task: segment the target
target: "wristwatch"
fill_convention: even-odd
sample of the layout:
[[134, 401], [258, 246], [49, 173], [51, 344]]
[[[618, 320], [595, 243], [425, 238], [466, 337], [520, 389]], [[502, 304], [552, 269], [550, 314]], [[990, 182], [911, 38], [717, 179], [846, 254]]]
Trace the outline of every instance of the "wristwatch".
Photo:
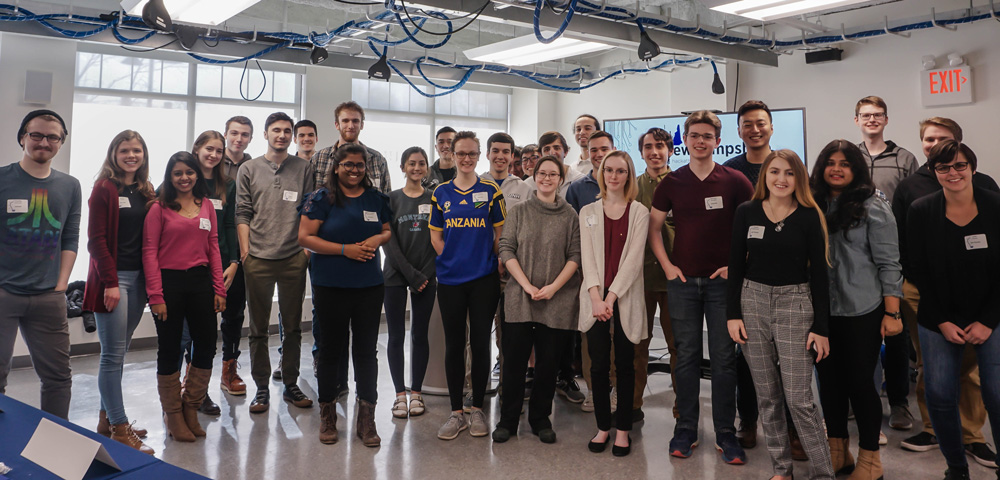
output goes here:
[[899, 320], [902, 318], [901, 312], [899, 311], [893, 312], [885, 311], [884, 313], [886, 317], [887, 316], [893, 317], [894, 319]]

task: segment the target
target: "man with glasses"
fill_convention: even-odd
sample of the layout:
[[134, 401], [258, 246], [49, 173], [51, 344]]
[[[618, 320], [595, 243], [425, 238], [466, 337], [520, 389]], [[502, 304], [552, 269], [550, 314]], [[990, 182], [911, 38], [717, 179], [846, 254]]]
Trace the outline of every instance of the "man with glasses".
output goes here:
[[441, 127], [436, 133], [435, 140], [435, 149], [438, 154], [438, 159], [428, 168], [428, 173], [422, 181], [424, 187], [432, 190], [441, 183], [452, 180], [455, 176], [456, 172], [455, 159], [453, 158], [452, 145], [457, 133], [455, 129], [449, 126]]
[[[669, 448], [670, 455], [683, 458], [689, 457], [698, 440], [700, 378], [701, 374], [703, 318], [707, 321], [709, 354], [711, 364], [712, 406], [716, 445], [726, 463], [740, 465], [746, 463], [746, 455], [735, 436], [736, 390], [735, 344], [728, 334], [726, 311], [726, 294], [732, 225], [737, 206], [751, 198], [754, 189], [742, 173], [713, 162], [713, 152], [721, 143], [721, 123], [716, 114], [703, 110], [692, 113], [684, 123], [684, 140], [690, 155], [690, 163], [667, 175], [654, 192], [648, 235], [652, 250], [667, 278], [668, 305], [677, 353], [676, 369], [678, 418]], [[673, 250], [668, 257], [662, 237], [663, 224], [672, 210], [675, 229]]]
[[23, 152], [21, 161], [0, 168], [0, 238], [4, 239], [0, 253], [0, 395], [5, 392], [18, 330], [27, 345], [33, 366], [41, 381], [41, 409], [64, 419], [68, 418], [71, 396], [70, 337], [67, 320], [65, 291], [77, 254], [80, 230], [82, 196], [80, 183], [75, 178], [51, 168], [52, 160], [60, 150], [68, 133], [63, 119], [55, 112], [48, 110], [36, 110], [25, 116], [16, 135]]
[[524, 181], [532, 177], [536, 163], [541, 157], [537, 144], [529, 144], [522, 147], [521, 152], [523, 174], [521, 177]]

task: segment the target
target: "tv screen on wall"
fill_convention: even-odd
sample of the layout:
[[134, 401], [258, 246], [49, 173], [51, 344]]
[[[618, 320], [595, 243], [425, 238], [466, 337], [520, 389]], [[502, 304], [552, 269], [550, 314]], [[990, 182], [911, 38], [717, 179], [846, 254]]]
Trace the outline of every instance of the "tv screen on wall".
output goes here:
[[[638, 143], [640, 136], [653, 127], [662, 128], [673, 135], [674, 151], [669, 162], [670, 170], [676, 170], [689, 162], [689, 156], [682, 138], [686, 115], [606, 120], [603, 129], [613, 136], [616, 148], [628, 152], [634, 161], [637, 172], [641, 174], [645, 169]], [[808, 167], [805, 137], [805, 109], [801, 108], [772, 110], [773, 134], [769, 143], [772, 149], [789, 149], [795, 151]], [[723, 126], [721, 133], [722, 141], [712, 157], [720, 164], [747, 151], [743, 141], [739, 138], [737, 112], [717, 114]]]

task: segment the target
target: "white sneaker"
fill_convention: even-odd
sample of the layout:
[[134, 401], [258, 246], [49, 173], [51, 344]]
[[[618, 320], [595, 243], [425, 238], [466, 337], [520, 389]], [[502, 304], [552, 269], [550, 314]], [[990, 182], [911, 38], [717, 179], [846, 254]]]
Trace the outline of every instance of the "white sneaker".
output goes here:
[[594, 412], [593, 396], [592, 393], [588, 393], [584, 401], [581, 405], [581, 410], [584, 412]]
[[888, 444], [888, 439], [886, 435], [881, 431], [880, 430], [879, 436], [879, 440], [878, 442], [880, 446], [883, 446]]

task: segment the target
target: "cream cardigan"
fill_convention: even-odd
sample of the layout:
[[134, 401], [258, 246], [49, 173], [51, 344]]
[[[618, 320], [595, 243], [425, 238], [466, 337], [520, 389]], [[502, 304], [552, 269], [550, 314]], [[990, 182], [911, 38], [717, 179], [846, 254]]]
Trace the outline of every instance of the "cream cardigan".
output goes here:
[[[648, 227], [649, 211], [639, 202], [633, 201], [629, 210], [628, 234], [617, 274], [609, 290], [618, 296], [618, 304], [622, 328], [630, 341], [636, 344], [648, 337], [645, 318], [646, 314], [644, 295], [643, 264]], [[593, 314], [589, 291], [591, 287], [597, 286], [603, 297], [605, 291], [604, 278], [605, 274], [604, 259], [605, 244], [604, 239], [605, 218], [602, 199], [581, 208], [580, 215], [581, 249], [583, 280], [580, 292], [580, 331], [585, 332], [591, 329], [597, 321]]]

